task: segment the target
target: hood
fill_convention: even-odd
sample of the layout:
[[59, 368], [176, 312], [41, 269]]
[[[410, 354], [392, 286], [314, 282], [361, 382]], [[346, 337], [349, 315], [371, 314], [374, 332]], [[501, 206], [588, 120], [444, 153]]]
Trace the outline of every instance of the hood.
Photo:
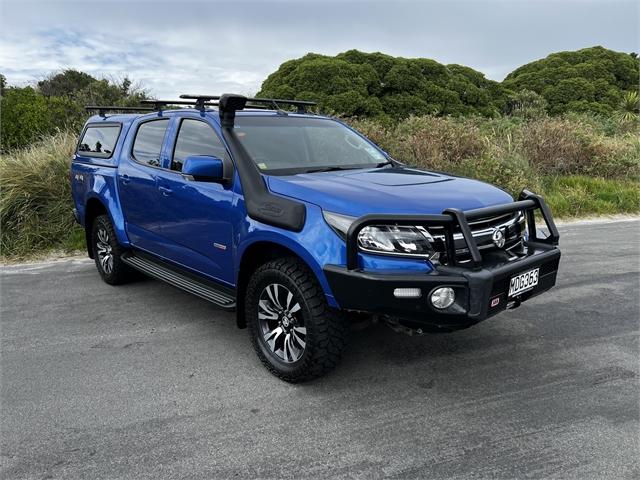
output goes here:
[[501, 189], [476, 180], [402, 167], [299, 174], [287, 176], [267, 176], [267, 182], [271, 192], [316, 204], [324, 210], [357, 217], [373, 213], [410, 214], [438, 214], [447, 208], [457, 208], [466, 210], [506, 203], [513, 201], [512, 197]]

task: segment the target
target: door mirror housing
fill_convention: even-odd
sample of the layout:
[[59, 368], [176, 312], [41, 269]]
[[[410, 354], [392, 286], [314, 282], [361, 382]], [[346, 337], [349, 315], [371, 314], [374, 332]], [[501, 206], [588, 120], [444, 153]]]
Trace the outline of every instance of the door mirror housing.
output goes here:
[[225, 173], [225, 162], [221, 159], [215, 156], [195, 155], [193, 156], [188, 156], [184, 161], [182, 168], [182, 175], [191, 177], [197, 181], [221, 181], [226, 180]]

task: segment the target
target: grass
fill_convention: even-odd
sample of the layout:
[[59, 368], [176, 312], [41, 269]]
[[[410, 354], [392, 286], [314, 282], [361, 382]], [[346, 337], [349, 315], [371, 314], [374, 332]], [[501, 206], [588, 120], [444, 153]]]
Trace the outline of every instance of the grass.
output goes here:
[[[637, 125], [610, 120], [575, 115], [562, 118], [544, 118], [528, 121], [512, 118], [483, 119], [477, 118], [458, 119], [433, 117], [413, 117], [394, 125], [384, 125], [367, 120], [351, 121], [356, 127], [375, 141], [396, 158], [418, 166], [470, 176], [500, 186], [515, 195], [525, 187], [545, 197], [556, 217], [572, 218], [589, 215], [640, 214], [640, 142]], [[73, 221], [69, 176], [69, 164], [76, 141], [75, 134], [61, 132], [30, 147], [0, 157], [0, 258], [13, 260], [25, 258], [55, 250], [68, 252], [85, 249], [83, 231]]]
[[636, 181], [617, 179], [610, 179], [581, 176], [562, 176], [558, 177], [547, 177], [542, 180], [542, 188], [541, 192], [555, 216], [566, 218], [572, 218], [590, 215], [635, 214], [640, 213], [640, 184]]
[[39, 252], [55, 249], [69, 251], [81, 248], [83, 243], [81, 228], [75, 224], [72, 213], [73, 206], [70, 192], [69, 171], [70, 160], [76, 143], [75, 135], [69, 133], [61, 133], [44, 140], [28, 148], [9, 155], [3, 155], [0, 160], [0, 254], [4, 257], [14, 257], [23, 258]]

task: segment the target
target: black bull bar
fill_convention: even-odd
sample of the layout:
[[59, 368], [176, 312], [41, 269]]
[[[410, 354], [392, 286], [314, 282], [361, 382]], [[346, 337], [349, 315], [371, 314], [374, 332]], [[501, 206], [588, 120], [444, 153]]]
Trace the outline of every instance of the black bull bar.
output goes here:
[[[456, 265], [456, 250], [454, 240], [455, 229], [459, 228], [468, 249], [470, 257], [470, 262], [464, 265], [476, 270], [482, 268], [482, 257], [468, 222], [477, 219], [520, 211], [525, 212], [528, 230], [528, 246], [551, 247], [558, 245], [559, 234], [550, 211], [543, 198], [527, 190], [523, 190], [517, 201], [510, 203], [464, 211], [452, 208], [444, 210], [442, 214], [426, 215], [412, 215], [372, 214], [363, 216], [354, 221], [348, 230], [346, 239], [347, 253], [347, 270], [355, 270], [358, 266], [358, 235], [365, 227], [373, 225], [398, 225], [421, 226], [427, 227], [432, 226], [445, 227], [445, 246], [450, 267]], [[537, 232], [535, 214], [539, 210], [550, 234], [543, 238], [538, 237]]]

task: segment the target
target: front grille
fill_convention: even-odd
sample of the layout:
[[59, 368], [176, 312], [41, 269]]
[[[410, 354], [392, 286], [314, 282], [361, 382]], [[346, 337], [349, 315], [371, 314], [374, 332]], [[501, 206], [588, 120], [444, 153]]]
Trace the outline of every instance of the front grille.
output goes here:
[[[518, 249], [522, 244], [523, 235], [525, 231], [525, 215], [520, 211], [507, 214], [476, 219], [468, 222], [474, 238], [479, 250], [482, 252], [490, 250], [499, 250], [514, 251]], [[465, 261], [469, 256], [469, 250], [458, 225], [454, 230], [454, 241], [457, 261]], [[445, 227], [429, 227], [428, 232], [433, 236], [435, 249], [445, 254]], [[492, 237], [495, 230], [501, 230], [505, 237], [505, 245], [499, 249], [495, 244]]]
[[480, 230], [490, 228], [494, 228], [498, 227], [503, 224], [518, 216], [520, 212], [515, 212], [502, 215], [484, 218], [473, 220], [475, 221], [469, 221], [468, 223], [472, 230]]

